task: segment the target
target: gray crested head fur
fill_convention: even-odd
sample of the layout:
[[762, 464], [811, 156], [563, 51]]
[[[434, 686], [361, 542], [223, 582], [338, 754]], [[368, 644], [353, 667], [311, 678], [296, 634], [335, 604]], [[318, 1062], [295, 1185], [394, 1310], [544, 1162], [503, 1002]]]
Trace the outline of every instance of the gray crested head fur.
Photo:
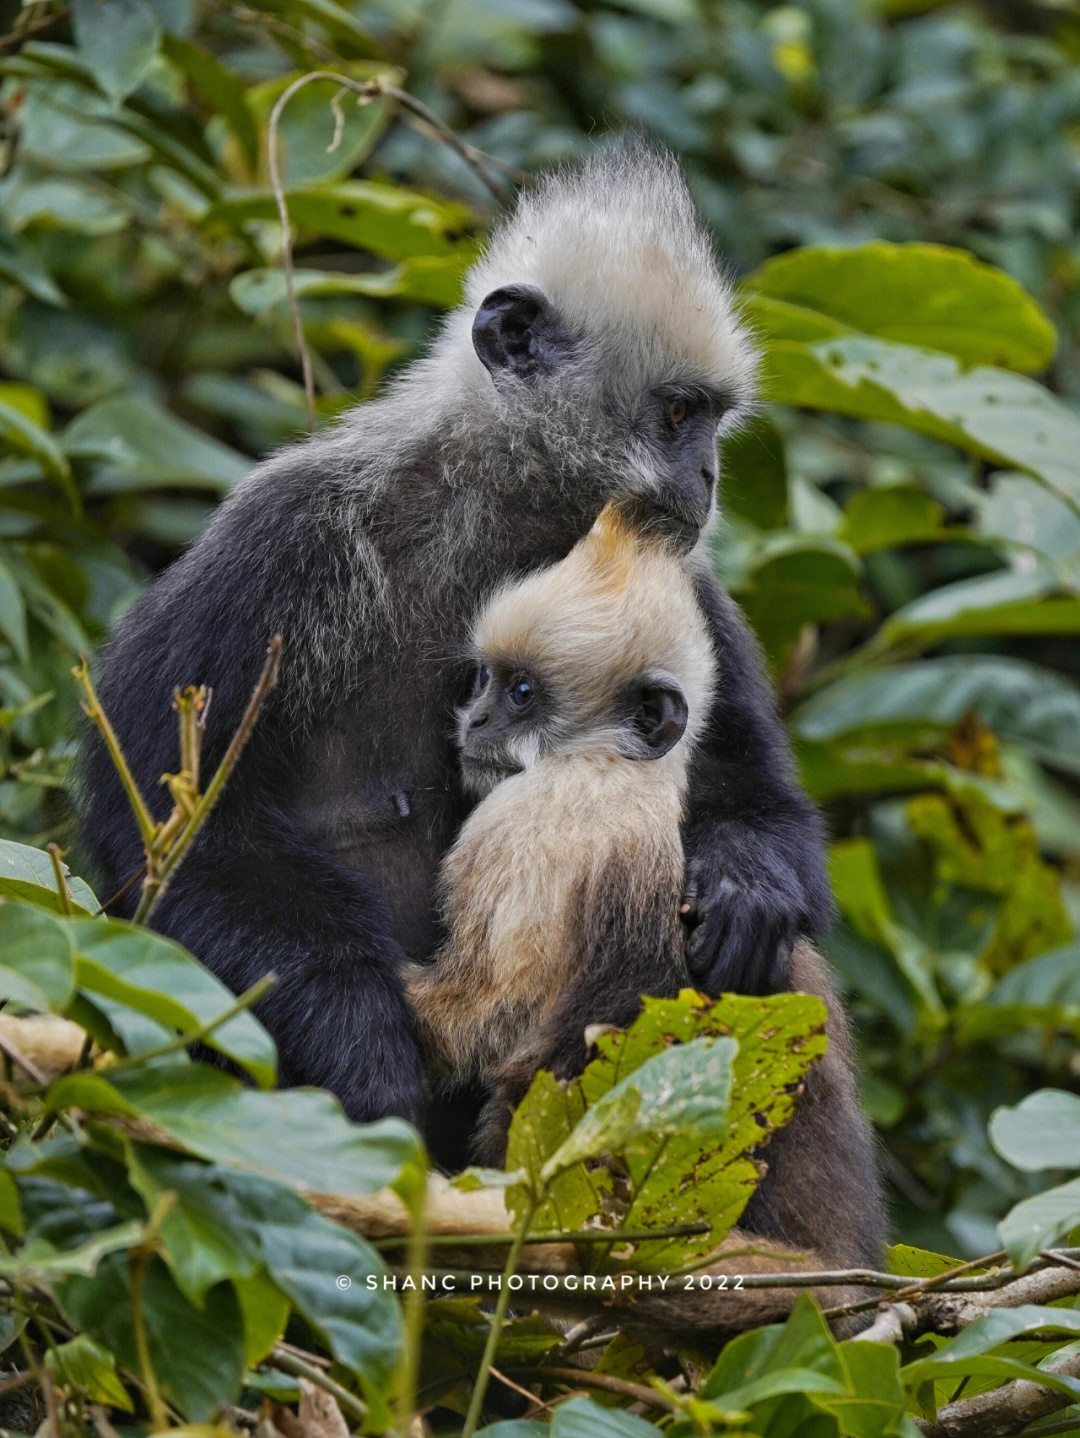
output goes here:
[[[562, 552], [587, 529], [608, 497], [623, 495], [650, 497], [662, 483], [643, 431], [643, 407], [659, 385], [703, 382], [727, 396], [729, 422], [751, 403], [757, 359], [676, 160], [669, 154], [633, 140], [596, 153], [579, 166], [550, 173], [525, 190], [467, 277], [464, 302], [447, 316], [429, 352], [388, 385], [384, 395], [351, 411], [336, 426], [258, 467], [229, 504], [265, 506], [267, 488], [301, 490], [317, 527], [335, 530], [352, 557], [348, 581], [328, 603], [318, 594], [288, 621], [295, 665], [326, 674], [349, 631], [372, 635], [372, 625], [394, 644], [411, 618], [399, 608], [408, 587], [386, 585], [378, 531], [395, 532], [396, 548], [425, 580], [414, 588], [430, 606], [439, 592], [477, 595], [505, 576], [513, 528], [525, 515], [532, 524], [554, 510], [575, 523]], [[556, 369], [524, 379], [510, 372], [493, 379], [473, 348], [472, 327], [480, 301], [501, 286], [525, 284], [543, 291], [570, 340]]]

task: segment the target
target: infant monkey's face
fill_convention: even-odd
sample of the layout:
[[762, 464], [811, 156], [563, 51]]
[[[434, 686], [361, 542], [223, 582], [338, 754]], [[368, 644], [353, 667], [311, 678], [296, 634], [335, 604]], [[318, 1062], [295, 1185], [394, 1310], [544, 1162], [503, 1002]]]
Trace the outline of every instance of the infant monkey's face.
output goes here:
[[457, 736], [466, 788], [483, 796], [504, 778], [533, 766], [542, 754], [550, 751], [553, 736], [549, 731], [550, 691], [538, 674], [520, 665], [508, 665], [481, 659], [476, 666], [471, 693], [466, 703], [457, 710]]
[[538, 666], [482, 658], [477, 663], [470, 698], [457, 710], [458, 738], [465, 787], [483, 797], [505, 778], [528, 769], [543, 758], [560, 754], [609, 755], [632, 760], [655, 760], [667, 753], [683, 737], [688, 717], [684, 691], [669, 674], [651, 670], [610, 694], [602, 683], [560, 684]]

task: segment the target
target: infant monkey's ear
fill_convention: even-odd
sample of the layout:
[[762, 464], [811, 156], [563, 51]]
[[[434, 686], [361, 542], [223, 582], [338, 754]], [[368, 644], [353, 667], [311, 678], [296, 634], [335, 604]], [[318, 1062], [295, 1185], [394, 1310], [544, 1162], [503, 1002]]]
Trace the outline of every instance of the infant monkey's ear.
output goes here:
[[688, 715], [687, 701], [681, 688], [669, 675], [645, 675], [631, 690], [631, 727], [640, 748], [639, 757], [643, 759], [660, 759], [675, 745], [685, 732]]

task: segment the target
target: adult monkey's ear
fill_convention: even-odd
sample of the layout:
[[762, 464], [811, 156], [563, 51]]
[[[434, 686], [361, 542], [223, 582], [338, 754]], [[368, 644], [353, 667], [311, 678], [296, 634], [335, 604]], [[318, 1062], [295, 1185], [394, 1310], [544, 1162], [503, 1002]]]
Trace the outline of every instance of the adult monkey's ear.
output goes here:
[[680, 686], [665, 676], [645, 678], [634, 692], [631, 720], [635, 735], [640, 745], [639, 758], [653, 760], [663, 757], [683, 735], [687, 726], [688, 708], [685, 696]]
[[472, 327], [473, 344], [479, 358], [494, 380], [508, 373], [524, 379], [554, 369], [565, 342], [558, 319], [547, 297], [535, 286], [519, 284], [501, 287], [489, 293], [479, 306]]

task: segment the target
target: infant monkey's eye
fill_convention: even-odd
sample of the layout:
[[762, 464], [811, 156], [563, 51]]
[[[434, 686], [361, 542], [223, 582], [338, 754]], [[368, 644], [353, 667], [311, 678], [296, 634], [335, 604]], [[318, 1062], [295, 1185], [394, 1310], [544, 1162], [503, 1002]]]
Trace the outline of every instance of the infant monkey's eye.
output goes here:
[[529, 707], [534, 697], [534, 687], [528, 676], [519, 676], [510, 686], [507, 691], [507, 704], [513, 709], [520, 712]]
[[669, 401], [666, 407], [665, 416], [668, 424], [674, 428], [681, 425], [689, 415], [690, 407], [687, 401], [681, 398], [676, 398]]
[[490, 681], [491, 675], [489, 667], [485, 664], [480, 664], [476, 671], [475, 680], [475, 691], [478, 695], [485, 689]]

